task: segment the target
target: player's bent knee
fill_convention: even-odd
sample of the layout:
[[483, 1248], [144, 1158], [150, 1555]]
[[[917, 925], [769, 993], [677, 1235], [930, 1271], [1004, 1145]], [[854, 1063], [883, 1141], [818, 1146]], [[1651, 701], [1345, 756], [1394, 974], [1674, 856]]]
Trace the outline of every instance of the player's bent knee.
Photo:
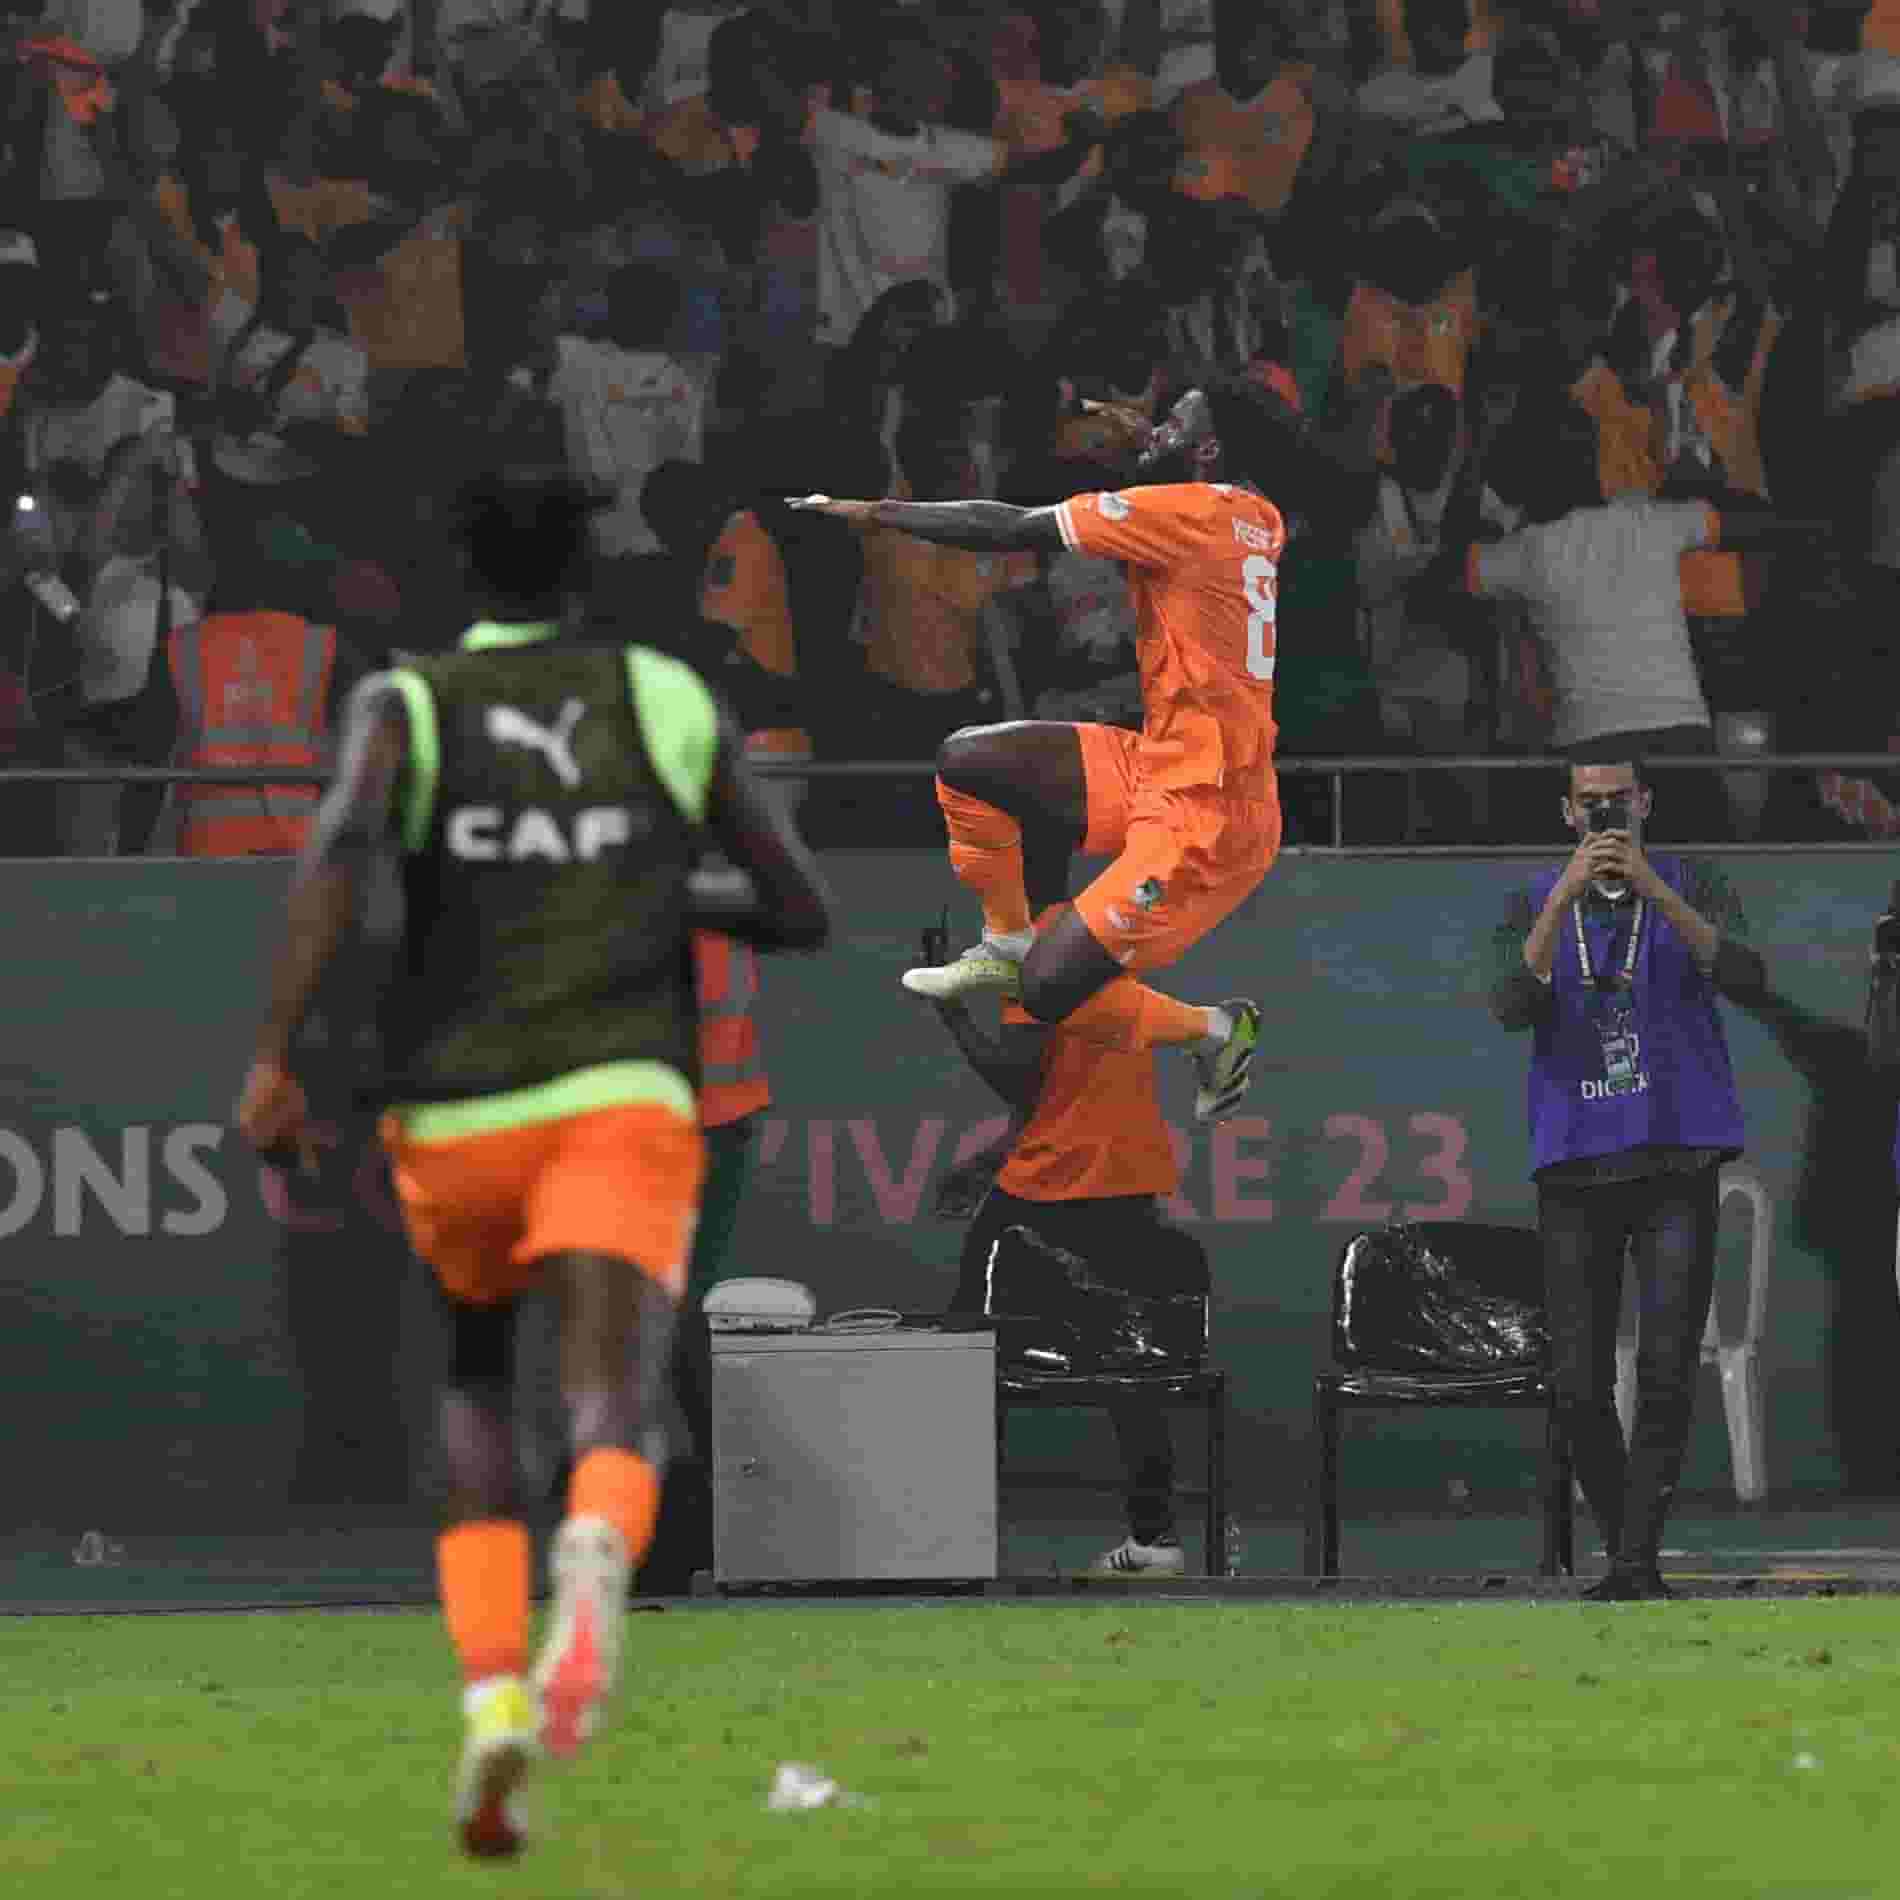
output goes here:
[[937, 755], [937, 776], [952, 788], [979, 796], [998, 765], [997, 752], [991, 736], [999, 729], [993, 726], [969, 726], [956, 729], [940, 743]]

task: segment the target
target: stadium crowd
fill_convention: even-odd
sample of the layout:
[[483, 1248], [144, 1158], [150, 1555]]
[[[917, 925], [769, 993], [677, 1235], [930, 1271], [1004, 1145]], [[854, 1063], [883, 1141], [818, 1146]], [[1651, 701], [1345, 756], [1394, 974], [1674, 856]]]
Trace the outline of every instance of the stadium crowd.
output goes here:
[[[18, 499], [0, 578], [0, 764], [320, 763], [337, 695], [392, 653], [444, 650], [469, 619], [439, 513], [452, 483], [479, 462], [557, 462], [614, 496], [598, 520], [596, 618], [701, 665], [767, 756], [921, 761], [957, 725], [1023, 715], [1139, 722], [1132, 611], [1117, 568], [1079, 556], [988, 558], [786, 509], [805, 492], [1045, 500], [1122, 481], [1129, 447], [1175, 393], [1217, 370], [1251, 376], [1277, 403], [1287, 435], [1280, 751], [1392, 760], [1352, 798], [1348, 841], [1529, 839], [1523, 805], [1491, 774], [1406, 771], [1416, 757], [1573, 751], [1609, 737], [1648, 753], [1887, 752], [1896, 737], [1892, 602], [1900, 581], [1900, 4], [1815, 0], [823, 0], [421, 0], [0, 0], [0, 451]], [[295, 841], [308, 795], [13, 786], [0, 801], [0, 851], [252, 853]], [[1900, 834], [1900, 781], [1732, 772], [1657, 808], [1658, 835], [1812, 840]], [[928, 842], [941, 836], [928, 782], [827, 780], [806, 807], [818, 843]], [[1329, 836], [1329, 785], [1295, 778], [1286, 789], [1290, 839]]]

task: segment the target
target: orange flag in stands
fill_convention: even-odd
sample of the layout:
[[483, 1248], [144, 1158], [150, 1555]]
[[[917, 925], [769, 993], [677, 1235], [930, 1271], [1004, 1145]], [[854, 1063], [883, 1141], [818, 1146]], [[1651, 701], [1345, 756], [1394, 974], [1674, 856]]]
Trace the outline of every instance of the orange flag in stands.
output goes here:
[[70, 37], [55, 34], [30, 36], [20, 43], [20, 58], [49, 76], [69, 116], [79, 125], [89, 125], [113, 109], [116, 95], [100, 61]]

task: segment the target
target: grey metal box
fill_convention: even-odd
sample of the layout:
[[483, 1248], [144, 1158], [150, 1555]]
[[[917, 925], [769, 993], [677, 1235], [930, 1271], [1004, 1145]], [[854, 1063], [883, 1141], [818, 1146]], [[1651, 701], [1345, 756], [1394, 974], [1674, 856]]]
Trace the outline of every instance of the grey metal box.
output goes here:
[[900, 1331], [880, 1334], [713, 1335], [714, 1580], [719, 1583], [991, 1579], [997, 1575], [996, 1403], [993, 1335]]

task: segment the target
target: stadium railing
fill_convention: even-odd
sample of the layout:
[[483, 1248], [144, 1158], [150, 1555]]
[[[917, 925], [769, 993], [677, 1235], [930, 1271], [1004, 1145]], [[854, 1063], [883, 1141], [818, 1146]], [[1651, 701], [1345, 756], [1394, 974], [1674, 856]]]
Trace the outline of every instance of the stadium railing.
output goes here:
[[[1518, 843], [1462, 844], [1381, 843], [1355, 846], [1347, 844], [1347, 785], [1354, 780], [1449, 774], [1560, 774], [1567, 768], [1564, 755], [1450, 756], [1379, 755], [1281, 758], [1275, 763], [1282, 778], [1326, 778], [1330, 794], [1330, 837], [1327, 844], [1303, 848], [1372, 855], [1445, 856], [1512, 856], [1551, 846], [1548, 827]], [[329, 783], [328, 772], [285, 769], [89, 766], [0, 768], [0, 795], [10, 786], [167, 785], [214, 784], [244, 786]], [[1900, 770], [1900, 758], [1888, 753], [1750, 754], [1647, 758], [1644, 771], [1663, 774], [1709, 771], [1736, 776], [1772, 773], [1837, 773], [1855, 776]], [[932, 761], [759, 761], [753, 762], [760, 776], [809, 780], [912, 780], [935, 775]], [[1752, 852], [1892, 853], [1896, 840], [1873, 839], [1781, 843], [1760, 839], [1702, 847]]]

